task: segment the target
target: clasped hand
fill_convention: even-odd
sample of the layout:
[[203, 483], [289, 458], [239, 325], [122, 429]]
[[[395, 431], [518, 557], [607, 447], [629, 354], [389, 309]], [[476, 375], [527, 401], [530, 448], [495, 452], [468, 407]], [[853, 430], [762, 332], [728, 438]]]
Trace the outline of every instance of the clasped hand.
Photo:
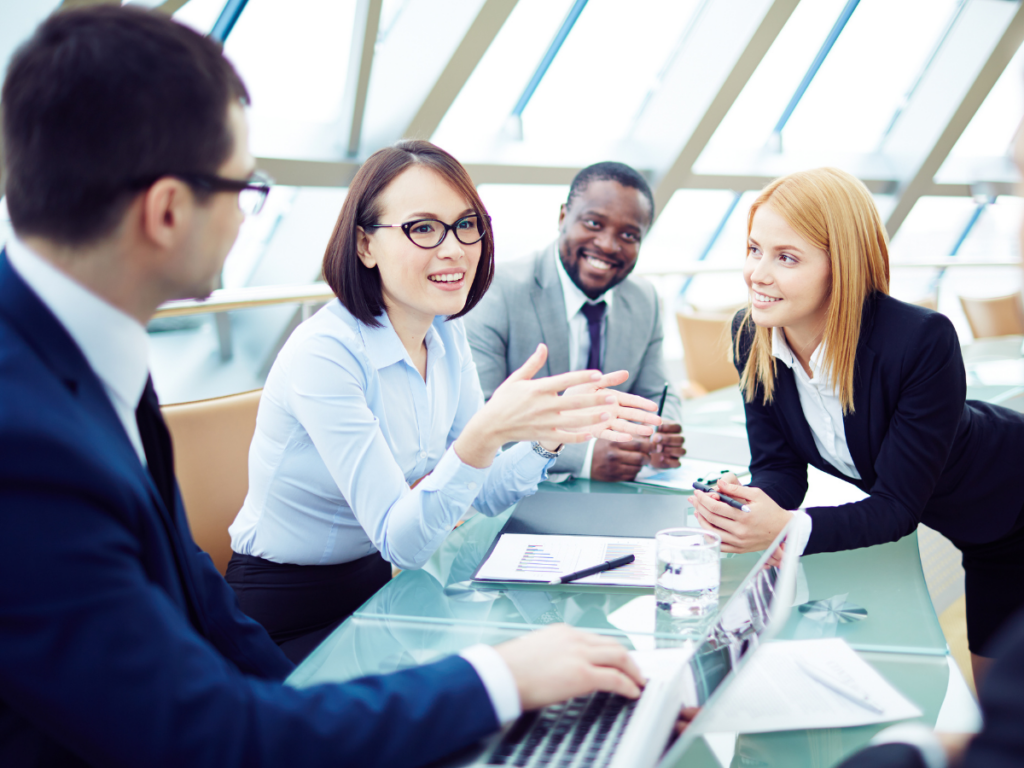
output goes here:
[[[741, 485], [734, 474], [729, 473], [718, 480], [716, 487], [718, 491], [745, 504], [750, 509], [749, 513], [734, 508], [721, 501], [718, 493], [705, 493], [696, 489], [691, 500], [699, 523], [702, 527], [721, 535], [723, 552], [747, 552], [764, 550], [772, 544], [779, 533], [792, 517], [792, 513], [782, 508], [760, 489], [754, 487]], [[777, 565], [782, 552], [776, 552], [770, 564]]]

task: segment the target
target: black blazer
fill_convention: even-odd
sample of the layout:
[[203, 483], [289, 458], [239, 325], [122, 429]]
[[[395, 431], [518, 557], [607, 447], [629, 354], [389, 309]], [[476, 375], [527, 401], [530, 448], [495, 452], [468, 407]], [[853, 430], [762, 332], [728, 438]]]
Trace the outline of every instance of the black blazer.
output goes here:
[[[995, 663], [986, 678], [979, 697], [984, 723], [982, 731], [972, 741], [964, 757], [961, 768], [1007, 768], [1024, 764], [1024, 657], [1024, 612], [1020, 612], [1007, 625], [996, 639], [993, 647]], [[842, 763], [841, 768], [923, 768], [924, 763], [916, 749], [905, 745], [889, 744], [863, 750]]]
[[[944, 315], [876, 293], [865, 302], [854, 376], [854, 411], [843, 419], [847, 443], [861, 480], [848, 478], [820, 456], [802, 410], [793, 372], [786, 365], [776, 365], [774, 401], [764, 406], [760, 387], [753, 401], [745, 405], [752, 474], [751, 485], [762, 489], [783, 508], [798, 509], [807, 490], [807, 464], [855, 484], [871, 496], [861, 501], [836, 507], [807, 509], [814, 522], [807, 553], [844, 550], [894, 541], [912, 532], [922, 522], [958, 543], [983, 543], [997, 540], [1012, 530], [1024, 504], [1024, 482], [1018, 478], [1024, 442], [1024, 414], [977, 401], [966, 401], [966, 376], [956, 332]], [[754, 331], [752, 324], [737, 346], [734, 362], [740, 373], [747, 362]], [[733, 320], [733, 339], [739, 329], [743, 310]]]

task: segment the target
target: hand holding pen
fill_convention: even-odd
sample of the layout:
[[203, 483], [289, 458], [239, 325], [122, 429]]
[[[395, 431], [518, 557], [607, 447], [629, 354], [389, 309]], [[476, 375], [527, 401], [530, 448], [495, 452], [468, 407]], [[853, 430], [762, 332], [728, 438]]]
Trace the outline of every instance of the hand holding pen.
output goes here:
[[751, 486], [744, 486], [735, 481], [734, 476], [725, 476], [717, 480], [716, 486], [694, 483], [694, 494], [691, 500], [699, 525], [722, 536], [722, 552], [743, 552], [762, 551], [768, 547], [792, 516], [791, 512], [783, 509], [761, 489]]
[[[675, 468], [680, 465], [680, 459], [687, 452], [683, 446], [684, 440], [682, 433], [681, 425], [673, 421], [665, 420], [650, 439], [650, 450], [647, 456], [647, 461], [654, 469], [664, 469]], [[658, 414], [662, 416], [670, 386], [666, 381], [663, 387], [660, 397]]]

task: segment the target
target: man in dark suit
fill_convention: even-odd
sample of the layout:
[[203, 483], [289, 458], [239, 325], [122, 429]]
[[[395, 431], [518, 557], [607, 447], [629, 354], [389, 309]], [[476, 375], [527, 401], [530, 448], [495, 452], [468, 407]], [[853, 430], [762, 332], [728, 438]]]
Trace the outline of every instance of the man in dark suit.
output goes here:
[[263, 629], [240, 613], [232, 592], [191, 538], [174, 477], [170, 442], [148, 374], [146, 323], [160, 302], [209, 295], [243, 219], [242, 205], [256, 211], [268, 191], [248, 151], [245, 87], [213, 43], [161, 16], [118, 6], [61, 13], [46, 21], [12, 60], [2, 92], [7, 201], [15, 236], [0, 255], [0, 541], [0, 765], [126, 766], [421, 765], [475, 741], [520, 712], [600, 688], [637, 696], [640, 674], [618, 643], [562, 627], [386, 676], [296, 691], [281, 684], [292, 667]]
[[[623, 389], [658, 402], [666, 380], [662, 351], [663, 323], [658, 294], [648, 281], [629, 277], [637, 262], [641, 242], [651, 224], [655, 207], [648, 184], [638, 172], [622, 163], [604, 162], [583, 168], [573, 180], [567, 201], [559, 210], [559, 240], [528, 258], [498, 265], [490, 290], [464, 320], [485, 398], [528, 359], [541, 341], [548, 345], [548, 359], [541, 376], [591, 368], [607, 371], [628, 370], [630, 377]], [[646, 462], [657, 468], [678, 467], [683, 450], [680, 398], [670, 386], [664, 409], [665, 422], [651, 439], [616, 444], [601, 440], [566, 447], [551, 470], [599, 480], [631, 481]]]

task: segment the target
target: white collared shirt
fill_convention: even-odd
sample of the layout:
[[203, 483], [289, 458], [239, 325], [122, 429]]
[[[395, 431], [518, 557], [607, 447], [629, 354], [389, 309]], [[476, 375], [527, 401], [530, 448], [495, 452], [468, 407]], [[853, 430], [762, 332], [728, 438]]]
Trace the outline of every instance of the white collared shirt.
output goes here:
[[11, 236], [5, 246], [10, 265], [56, 317], [78, 346], [101, 383], [142, 464], [146, 466], [145, 454], [136, 420], [136, 411], [148, 377], [149, 342], [145, 328], [133, 318], [92, 293], [32, 251], [15, 236]]
[[556, 266], [563, 294], [569, 331], [569, 371], [585, 370], [590, 352], [590, 339], [588, 321], [582, 310], [584, 304], [595, 304], [603, 300], [606, 306], [601, 329], [602, 352], [601, 359], [603, 363], [606, 342], [608, 318], [614, 297], [612, 291], [607, 291], [596, 300], [592, 300], [579, 289], [565, 270], [561, 257], [556, 246], [555, 253]]
[[788, 344], [783, 331], [776, 326], [772, 331], [772, 355], [793, 371], [803, 413], [811, 430], [815, 444], [822, 458], [848, 477], [855, 479], [861, 479], [854, 463], [847, 444], [841, 401], [835, 389], [822, 373], [825, 347], [823, 341], [812, 354], [808, 363], [814, 378], [809, 377], [803, 367], [796, 358]]
[[[602, 365], [607, 347], [607, 335], [608, 319], [614, 296], [610, 289], [595, 301], [591, 299], [578, 288], [565, 269], [556, 244], [555, 249], [555, 260], [563, 295], [569, 332], [569, 371], [585, 370], [589, 357], [591, 344], [588, 321], [582, 310], [584, 305], [604, 301], [606, 305], [601, 325]], [[596, 440], [590, 440], [579, 476], [586, 479], [590, 478], [593, 456]]]

